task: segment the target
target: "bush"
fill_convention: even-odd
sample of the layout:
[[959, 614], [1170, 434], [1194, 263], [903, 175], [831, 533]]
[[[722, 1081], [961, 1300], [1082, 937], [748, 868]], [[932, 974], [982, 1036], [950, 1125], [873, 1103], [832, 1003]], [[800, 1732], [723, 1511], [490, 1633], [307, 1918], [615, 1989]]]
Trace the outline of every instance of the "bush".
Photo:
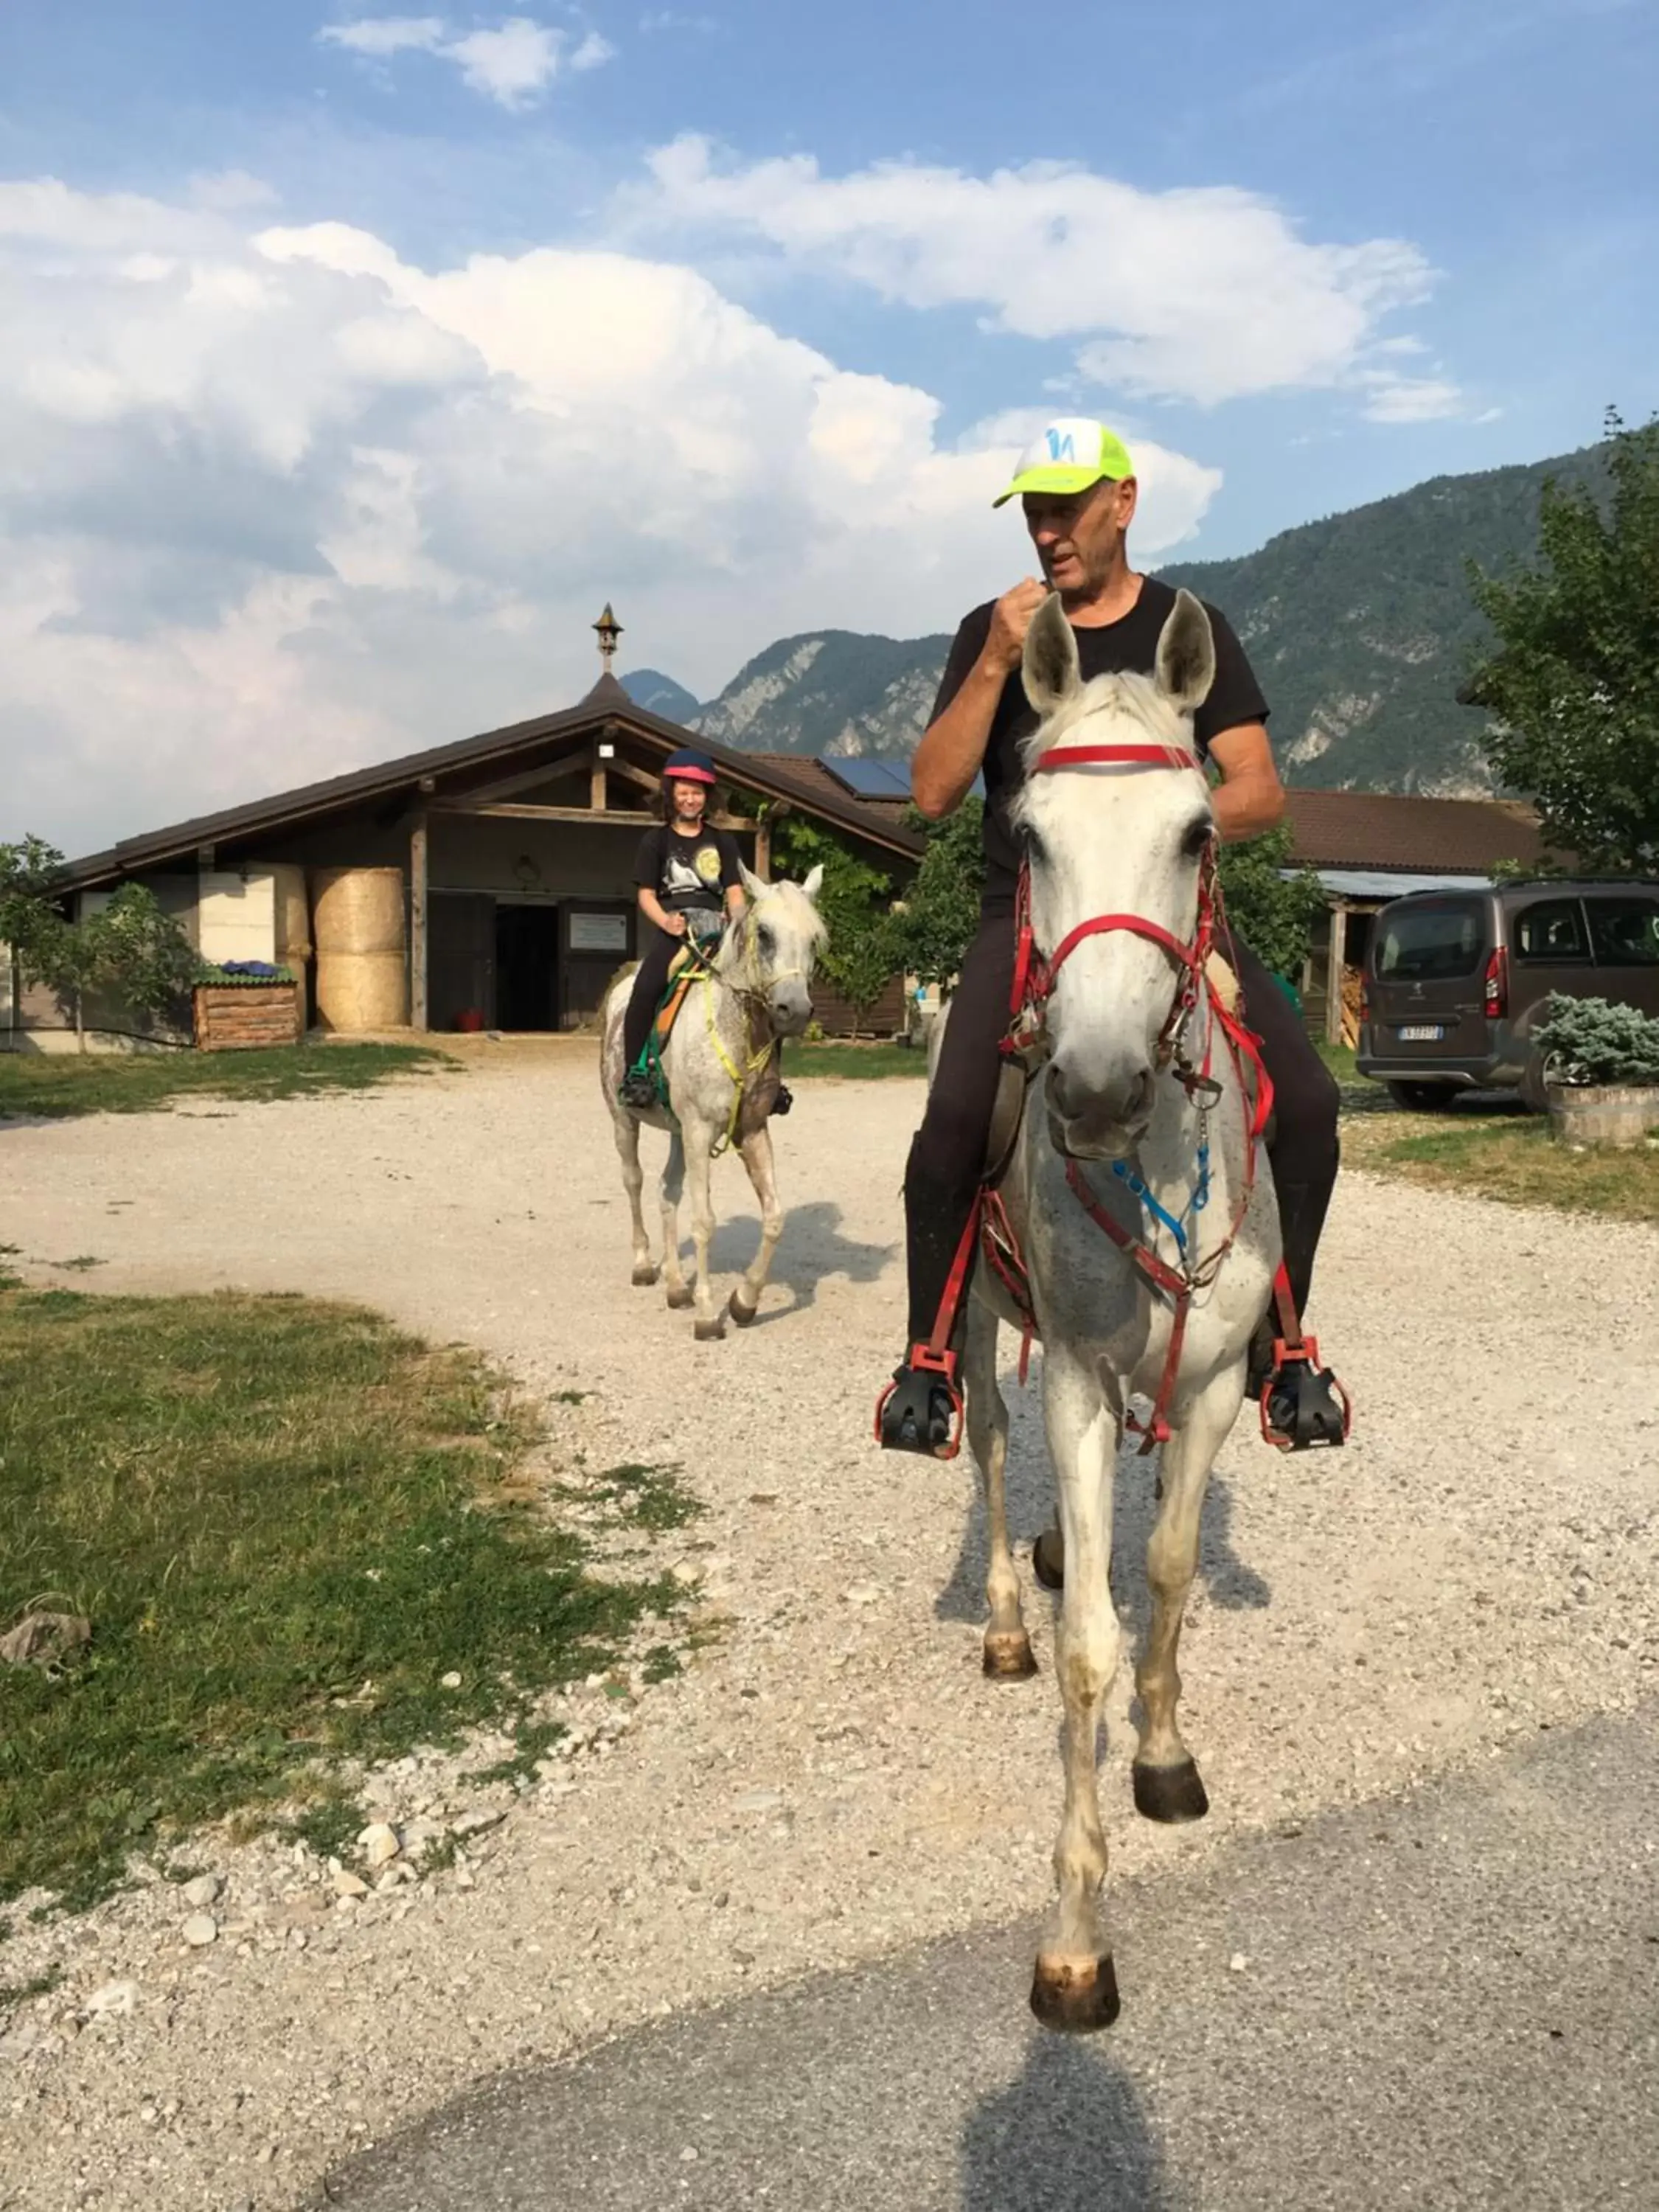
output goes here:
[[1630, 1006], [1614, 1005], [1598, 998], [1571, 998], [1553, 994], [1545, 1004], [1544, 1018], [1533, 1032], [1533, 1040], [1542, 1056], [1548, 1080], [1570, 1086], [1614, 1085], [1659, 1086], [1659, 1022]]

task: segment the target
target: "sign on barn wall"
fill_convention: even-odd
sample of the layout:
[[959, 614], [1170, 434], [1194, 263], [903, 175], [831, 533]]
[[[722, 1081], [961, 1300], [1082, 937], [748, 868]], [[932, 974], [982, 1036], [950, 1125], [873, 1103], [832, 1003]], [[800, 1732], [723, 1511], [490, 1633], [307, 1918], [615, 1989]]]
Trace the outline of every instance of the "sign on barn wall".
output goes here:
[[575, 951], [625, 954], [628, 949], [628, 916], [621, 914], [584, 914], [573, 912], [568, 917], [569, 950]]

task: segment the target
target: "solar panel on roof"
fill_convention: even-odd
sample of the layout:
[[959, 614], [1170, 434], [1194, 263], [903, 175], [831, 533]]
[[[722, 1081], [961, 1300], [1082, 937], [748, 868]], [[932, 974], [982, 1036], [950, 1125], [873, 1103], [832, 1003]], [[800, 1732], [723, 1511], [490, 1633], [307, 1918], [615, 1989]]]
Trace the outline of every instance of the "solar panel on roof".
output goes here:
[[908, 764], [878, 757], [853, 756], [849, 757], [820, 757], [820, 765], [850, 793], [861, 799], [889, 800], [909, 797]]

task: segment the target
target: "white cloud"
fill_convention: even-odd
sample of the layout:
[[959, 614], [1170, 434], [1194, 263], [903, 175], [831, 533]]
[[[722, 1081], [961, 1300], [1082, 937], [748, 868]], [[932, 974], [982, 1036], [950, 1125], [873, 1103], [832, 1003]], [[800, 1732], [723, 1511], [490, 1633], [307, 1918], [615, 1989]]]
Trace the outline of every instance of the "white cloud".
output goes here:
[[1367, 419], [1380, 423], [1413, 423], [1457, 416], [1466, 410], [1466, 399], [1458, 385], [1437, 377], [1410, 378], [1387, 372], [1361, 372], [1357, 380], [1366, 394], [1363, 412]]
[[477, 31], [450, 42], [443, 51], [461, 68], [465, 83], [510, 109], [526, 105], [547, 87], [557, 70], [563, 41], [561, 33], [519, 15], [505, 20], [497, 29]]
[[[990, 510], [1026, 425], [994, 421], [954, 446], [939, 439], [938, 401], [918, 387], [851, 371], [770, 326], [690, 268], [638, 254], [550, 247], [422, 270], [372, 234], [340, 223], [262, 228], [245, 212], [77, 192], [52, 182], [0, 190], [0, 837], [33, 827], [70, 849], [574, 701], [597, 673], [589, 624], [613, 598], [637, 664], [661, 665], [706, 696], [778, 635], [836, 625], [904, 635], [944, 626], [1030, 565], [1017, 520]], [[1137, 549], [1150, 557], [1192, 531], [1218, 483], [1215, 472], [1155, 445], [1139, 445], [1146, 490]]]
[[653, 185], [623, 195], [618, 212], [625, 230], [640, 236], [733, 233], [763, 242], [790, 264], [830, 270], [909, 307], [981, 307], [994, 330], [1031, 339], [1070, 341], [1084, 379], [1132, 398], [1182, 398], [1206, 404], [1273, 390], [1340, 386], [1350, 382], [1380, 340], [1384, 317], [1427, 299], [1435, 273], [1410, 241], [1383, 237], [1355, 244], [1310, 241], [1273, 202], [1231, 186], [1149, 191], [1073, 165], [1043, 161], [983, 177], [908, 162], [884, 163], [839, 179], [825, 177], [809, 155], [721, 165], [706, 139], [686, 136], [652, 157]]
[[370, 60], [385, 61], [405, 52], [422, 52], [457, 66], [467, 87], [507, 109], [517, 110], [532, 105], [562, 70], [584, 73], [614, 58], [615, 49], [599, 33], [591, 30], [573, 45], [572, 34], [523, 15], [512, 15], [495, 25], [457, 34], [444, 18], [435, 16], [363, 18], [319, 30], [319, 39]]
[[318, 34], [319, 40], [369, 58], [386, 58], [404, 51], [436, 51], [444, 39], [445, 25], [441, 17], [423, 16], [368, 18], [324, 27]]

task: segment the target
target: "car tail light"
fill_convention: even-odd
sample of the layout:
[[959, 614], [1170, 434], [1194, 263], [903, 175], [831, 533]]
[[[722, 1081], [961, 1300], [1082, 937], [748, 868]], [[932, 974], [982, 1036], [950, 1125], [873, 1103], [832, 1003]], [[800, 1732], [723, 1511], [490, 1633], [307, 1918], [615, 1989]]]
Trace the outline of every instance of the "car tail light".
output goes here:
[[1483, 995], [1484, 1012], [1487, 1019], [1501, 1019], [1507, 1012], [1508, 994], [1507, 955], [1501, 947], [1493, 950], [1489, 957], [1485, 973]]
[[1370, 1005], [1368, 988], [1362, 983], [1358, 1004], [1358, 1018], [1363, 1024], [1370, 1021]]

